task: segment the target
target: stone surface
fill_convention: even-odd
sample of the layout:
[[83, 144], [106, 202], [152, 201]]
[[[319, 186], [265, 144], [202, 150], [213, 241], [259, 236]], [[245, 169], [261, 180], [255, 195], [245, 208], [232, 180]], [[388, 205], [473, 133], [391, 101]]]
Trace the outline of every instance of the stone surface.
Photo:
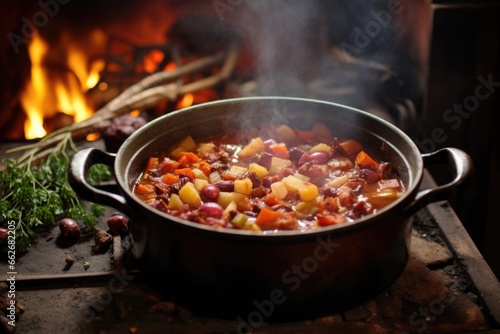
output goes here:
[[412, 256], [427, 265], [434, 265], [447, 262], [452, 259], [452, 255], [449, 250], [442, 245], [436, 242], [427, 240], [421, 237], [415, 232], [413, 232], [411, 244]]

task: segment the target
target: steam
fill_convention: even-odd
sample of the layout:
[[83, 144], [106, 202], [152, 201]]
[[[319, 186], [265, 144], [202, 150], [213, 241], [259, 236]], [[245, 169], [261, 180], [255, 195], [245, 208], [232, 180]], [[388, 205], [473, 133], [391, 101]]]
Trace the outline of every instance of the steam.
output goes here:
[[250, 38], [248, 42], [251, 47], [251, 52], [256, 59], [258, 87], [261, 95], [295, 95], [303, 89], [301, 82], [305, 82], [312, 73], [308, 72], [315, 67], [311, 65], [321, 48], [320, 41], [321, 36], [319, 20], [320, 19], [319, 6], [316, 1], [293, 1], [277, 0], [273, 1], [257, 0], [247, 2], [250, 12], [244, 16], [239, 16], [244, 20], [249, 20], [243, 24], [242, 28], [247, 30], [244, 34]]
[[[256, 73], [255, 88], [250, 95], [309, 97], [339, 103], [366, 110], [394, 123], [406, 121], [414, 117], [415, 105], [420, 104], [424, 89], [419, 82], [424, 73], [420, 65], [421, 60], [415, 58], [416, 50], [412, 40], [399, 33], [401, 20], [419, 16], [422, 1], [404, 0], [379, 0], [367, 2], [362, 0], [320, 0], [310, 1], [262, 0], [249, 0], [234, 9], [229, 18], [237, 24], [246, 38], [245, 42], [255, 62]], [[418, 25], [409, 28], [418, 30]]]

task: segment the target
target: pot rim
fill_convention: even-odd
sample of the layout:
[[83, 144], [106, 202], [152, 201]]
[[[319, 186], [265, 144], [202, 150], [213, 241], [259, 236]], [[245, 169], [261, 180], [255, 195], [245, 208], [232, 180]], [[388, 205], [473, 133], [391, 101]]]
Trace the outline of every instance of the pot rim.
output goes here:
[[[265, 96], [261, 97], [248, 97], [224, 99], [203, 103], [170, 112], [151, 121], [134, 132], [122, 145], [116, 154], [114, 169], [116, 179], [122, 193], [128, 201], [132, 201], [150, 214], [161, 218], [166, 223], [171, 221], [180, 228], [186, 228], [208, 233], [219, 236], [236, 236], [254, 238], [272, 238], [306, 236], [320, 236], [334, 232], [340, 234], [368, 226], [391, 214], [396, 213], [403, 217], [405, 206], [414, 199], [420, 185], [423, 175], [423, 160], [417, 146], [409, 136], [400, 129], [386, 120], [362, 110], [333, 102], [307, 98], [275, 96]], [[202, 108], [225, 105], [243, 102], [262, 101], [293, 101], [318, 104], [350, 110], [372, 119], [396, 134], [409, 146], [417, 159], [416, 166], [411, 166], [408, 160], [398, 152], [406, 163], [405, 168], [413, 168], [416, 172], [415, 177], [410, 177], [406, 191], [392, 203], [372, 214], [345, 223], [308, 230], [285, 230], [258, 233], [246, 230], [223, 228], [215, 228], [175, 217], [152, 207], [140, 200], [131, 190], [125, 179], [125, 175], [120, 170], [127, 172], [130, 161], [122, 161], [122, 155], [133, 142], [140, 139], [141, 135], [165, 119]], [[151, 142], [147, 142], [141, 147], [145, 147]], [[400, 207], [401, 211], [395, 212]]]

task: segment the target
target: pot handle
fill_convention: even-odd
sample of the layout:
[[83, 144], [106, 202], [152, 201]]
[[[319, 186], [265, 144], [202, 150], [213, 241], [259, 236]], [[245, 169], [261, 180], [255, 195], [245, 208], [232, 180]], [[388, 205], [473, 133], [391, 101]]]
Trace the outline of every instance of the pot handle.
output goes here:
[[424, 164], [424, 168], [427, 167], [440, 164], [448, 164], [452, 168], [455, 178], [448, 183], [433, 188], [422, 190], [418, 192], [413, 202], [404, 210], [409, 215], [413, 214], [430, 203], [449, 199], [449, 197], [452, 193], [453, 189], [464, 182], [472, 173], [473, 169], [473, 164], [469, 155], [460, 149], [454, 148], [443, 148], [432, 153], [422, 154]]
[[125, 197], [99, 189], [89, 184], [86, 179], [88, 172], [92, 165], [100, 163], [113, 168], [116, 154], [109, 153], [93, 148], [88, 148], [77, 152], [71, 158], [68, 171], [68, 177], [69, 183], [78, 196], [86, 200], [91, 202], [113, 207], [127, 215], [129, 212]]

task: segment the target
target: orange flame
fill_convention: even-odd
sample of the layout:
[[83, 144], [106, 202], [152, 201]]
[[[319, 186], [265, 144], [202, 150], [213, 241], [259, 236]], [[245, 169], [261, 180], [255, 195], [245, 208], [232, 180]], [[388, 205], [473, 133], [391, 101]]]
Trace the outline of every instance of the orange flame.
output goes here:
[[194, 95], [191, 93], [187, 93], [178, 101], [177, 105], [177, 109], [180, 109], [188, 107], [192, 105], [194, 101]]
[[39, 38], [34, 38], [32, 42], [29, 46], [29, 53], [31, 60], [31, 83], [21, 95], [21, 101], [27, 116], [24, 129], [26, 138], [29, 139], [43, 137], [46, 133], [43, 127], [43, 113], [39, 110], [37, 101], [43, 101], [45, 94], [44, 76], [45, 76], [41, 62], [43, 56], [47, 51], [48, 47], [46, 43]]
[[[24, 129], [26, 139], [33, 139], [42, 137], [47, 134], [43, 124], [44, 118], [53, 117], [58, 111], [73, 117], [75, 122], [81, 121], [91, 116], [93, 112], [92, 107], [88, 105], [84, 94], [99, 82], [99, 73], [104, 66], [104, 60], [97, 60], [90, 63], [85, 45], [73, 42], [67, 33], [61, 40], [65, 48], [66, 62], [63, 66], [51, 66], [51, 47], [39, 36], [35, 36], [29, 46], [29, 54], [31, 62], [31, 77], [24, 91], [20, 96], [22, 105], [27, 117]], [[88, 37], [99, 42], [104, 41], [102, 32], [95, 31]]]

